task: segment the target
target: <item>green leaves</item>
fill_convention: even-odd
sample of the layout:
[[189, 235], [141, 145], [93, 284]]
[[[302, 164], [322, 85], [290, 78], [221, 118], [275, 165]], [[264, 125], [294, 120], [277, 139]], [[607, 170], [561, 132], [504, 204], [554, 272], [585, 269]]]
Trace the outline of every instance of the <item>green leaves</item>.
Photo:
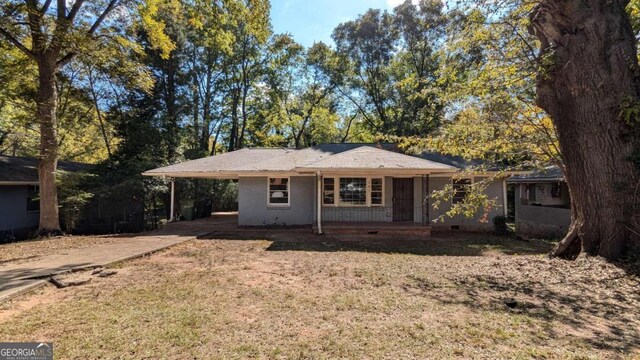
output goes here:
[[449, 18], [443, 13], [443, 6], [438, 2], [425, 2], [417, 6], [408, 1], [398, 7], [391, 13], [379, 10], [370, 10], [355, 20], [341, 24], [334, 30], [333, 37], [336, 42], [338, 53], [350, 62], [351, 70], [346, 78], [348, 98], [367, 121], [369, 131], [401, 136], [424, 135], [434, 130], [442, 120], [444, 105], [442, 101], [445, 82], [440, 81], [439, 69], [442, 63], [443, 38]]
[[620, 116], [625, 123], [633, 128], [637, 125], [640, 118], [640, 102], [638, 99], [630, 97], [625, 97], [622, 101], [620, 105]]
[[180, 15], [180, 2], [173, 0], [146, 0], [137, 7], [140, 15], [140, 22], [148, 37], [153, 49], [158, 51], [162, 59], [168, 59], [170, 54], [176, 47], [175, 43], [170, 38], [165, 31], [166, 25], [164, 21], [159, 17], [159, 13], [163, 11], [167, 12], [171, 18], [179, 21]]

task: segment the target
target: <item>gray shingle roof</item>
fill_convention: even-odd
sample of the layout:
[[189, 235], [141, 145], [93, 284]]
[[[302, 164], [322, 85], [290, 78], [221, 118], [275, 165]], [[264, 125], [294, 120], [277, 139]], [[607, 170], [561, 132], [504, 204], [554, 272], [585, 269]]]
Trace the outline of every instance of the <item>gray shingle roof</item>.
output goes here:
[[370, 146], [362, 146], [357, 148], [343, 152], [309, 164], [299, 167], [299, 169], [327, 169], [331, 170], [350, 169], [366, 170], [367, 169], [392, 169], [396, 170], [407, 169], [453, 170], [457, 170], [457, 168], [452, 166], [424, 159]]
[[373, 144], [323, 144], [303, 149], [268, 149], [262, 148], [244, 149], [205, 158], [185, 162], [148, 171], [143, 174], [155, 176], [193, 176], [222, 177], [227, 175], [257, 172], [292, 172], [321, 167], [326, 169], [355, 168], [364, 170], [369, 169], [426, 169], [446, 171], [457, 170], [453, 166], [402, 154], [381, 148], [393, 148], [392, 144], [377, 145]]
[[[478, 167], [487, 165], [483, 161], [479, 160], [465, 160], [463, 157], [444, 154], [439, 153], [430, 151], [425, 151], [418, 155], [418, 156], [424, 159], [441, 163], [445, 164], [461, 169], [465, 170], [474, 167]], [[496, 167], [491, 166], [486, 170], [496, 170]]]
[[557, 166], [548, 166], [542, 170], [534, 171], [528, 174], [520, 175], [516, 175], [512, 177], [507, 181], [510, 183], [515, 183], [538, 182], [551, 182], [566, 181], [562, 170]]
[[237, 168], [279, 157], [287, 153], [290, 149], [274, 148], [250, 149], [246, 148], [240, 150], [188, 161], [151, 170], [144, 173], [146, 175], [155, 175], [188, 173], [201, 172], [213, 172], [232, 171]]
[[[4, 182], [8, 183], [12, 182], [21, 183], [36, 183], [39, 181], [38, 176], [38, 159], [34, 158], [20, 157], [6, 156], [0, 155], [0, 182]], [[91, 165], [81, 163], [65, 161], [58, 161], [58, 170], [73, 172], [85, 170]]]

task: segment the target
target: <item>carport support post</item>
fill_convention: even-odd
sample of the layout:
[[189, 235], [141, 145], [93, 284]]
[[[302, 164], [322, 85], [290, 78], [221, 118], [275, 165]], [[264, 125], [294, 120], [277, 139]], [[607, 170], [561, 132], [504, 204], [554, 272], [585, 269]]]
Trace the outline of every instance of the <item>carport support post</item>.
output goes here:
[[170, 216], [169, 220], [170, 222], [174, 220], [174, 213], [175, 193], [175, 182], [173, 178], [171, 180], [171, 189], [170, 208]]
[[318, 171], [317, 174], [317, 224], [318, 234], [322, 234], [322, 175], [320, 171]]
[[503, 211], [505, 218], [508, 216], [508, 204], [507, 193], [508, 195], [507, 186], [507, 180], [506, 176], [503, 180]]

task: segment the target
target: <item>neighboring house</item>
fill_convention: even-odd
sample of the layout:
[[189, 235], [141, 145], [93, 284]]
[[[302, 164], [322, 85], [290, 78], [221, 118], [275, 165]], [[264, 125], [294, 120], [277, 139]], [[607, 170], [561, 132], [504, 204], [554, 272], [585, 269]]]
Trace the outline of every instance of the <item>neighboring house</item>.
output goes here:
[[[4, 156], [0, 155], [0, 240], [4, 238], [20, 238], [27, 235], [38, 227], [39, 221], [39, 199], [38, 160], [34, 158]], [[58, 169], [65, 171], [79, 171], [87, 166], [83, 164], [63, 161], [58, 161]]]
[[509, 184], [515, 184], [516, 188], [515, 214], [517, 231], [524, 236], [533, 237], [558, 238], [565, 235], [571, 222], [571, 203], [568, 188], [562, 171], [556, 166], [550, 166], [541, 171], [537, 171], [526, 175], [517, 175], [509, 179]]
[[[436, 210], [432, 208], [431, 192], [452, 183], [457, 190], [452, 202], [461, 202], [465, 195], [465, 186], [490, 175], [492, 171], [456, 180], [452, 178], [469, 164], [459, 158], [426, 153], [419, 157], [392, 151], [393, 145], [351, 144], [324, 144], [303, 149], [244, 149], [147, 171], [143, 175], [173, 178], [235, 179], [239, 182], [238, 208], [238, 225], [243, 226], [313, 226], [318, 233], [342, 230], [377, 232], [390, 230], [429, 233], [432, 227], [437, 228], [475, 230], [492, 228], [491, 217], [504, 214], [504, 208], [493, 209], [490, 214], [480, 214], [473, 219], [463, 217], [449, 218], [444, 216], [444, 222], [432, 222], [448, 210], [452, 204], [443, 204]], [[505, 204], [506, 182], [502, 178], [492, 182], [487, 190], [491, 198], [496, 198], [500, 204]], [[482, 217], [489, 220], [484, 223], [477, 221]]]

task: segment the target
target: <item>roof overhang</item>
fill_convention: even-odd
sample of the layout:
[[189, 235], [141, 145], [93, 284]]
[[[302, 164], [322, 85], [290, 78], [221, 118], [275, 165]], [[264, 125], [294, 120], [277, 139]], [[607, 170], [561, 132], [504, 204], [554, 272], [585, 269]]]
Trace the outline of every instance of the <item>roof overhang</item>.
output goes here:
[[0, 186], [23, 185], [39, 185], [39, 182], [37, 181], [0, 181]]
[[[289, 171], [244, 170], [242, 171], [196, 171], [190, 172], [186, 171], [174, 172], [145, 172], [141, 175], [150, 176], [172, 178], [191, 178], [214, 179], [237, 179], [241, 177], [294, 176], [314, 176], [319, 172], [323, 174], [350, 175], [381, 175], [392, 176], [396, 175], [401, 176], [414, 175], [419, 176], [423, 175], [440, 176], [448, 177], [457, 174], [465, 174], [465, 172], [458, 169], [449, 169], [393, 168], [321, 168], [302, 167]], [[469, 174], [475, 176], [490, 176], [501, 175], [505, 177], [516, 175], [526, 174], [528, 172], [510, 171], [483, 171], [481, 172], [470, 172]]]
[[277, 176], [310, 176], [315, 174], [303, 174], [291, 171], [254, 171], [248, 170], [246, 171], [214, 171], [192, 172], [145, 172], [141, 174], [144, 176], [149, 176], [173, 178], [191, 178], [214, 179], [237, 179], [240, 177], [254, 177]]
[[509, 179], [508, 183], [550, 183], [565, 182], [565, 178], [547, 178], [537, 179], [534, 178], [530, 179]]
[[417, 175], [442, 174], [450, 174], [458, 172], [458, 169], [441, 169], [407, 168], [323, 168], [304, 167], [300, 168], [296, 168], [295, 171], [301, 174], [310, 173], [337, 174], [362, 174], [399, 175], [409, 175], [413, 174]]
[[221, 171], [203, 172], [145, 172], [141, 175], [148, 176], [171, 178], [191, 178], [214, 179], [237, 179], [241, 177], [257, 177], [280, 176], [314, 176], [319, 172], [324, 174], [351, 175], [373, 175], [373, 174], [390, 176], [397, 175], [419, 175], [451, 175], [459, 171], [458, 170], [408, 169], [341, 169], [305, 168], [304, 170], [286, 171], [245, 171], [225, 172]]

